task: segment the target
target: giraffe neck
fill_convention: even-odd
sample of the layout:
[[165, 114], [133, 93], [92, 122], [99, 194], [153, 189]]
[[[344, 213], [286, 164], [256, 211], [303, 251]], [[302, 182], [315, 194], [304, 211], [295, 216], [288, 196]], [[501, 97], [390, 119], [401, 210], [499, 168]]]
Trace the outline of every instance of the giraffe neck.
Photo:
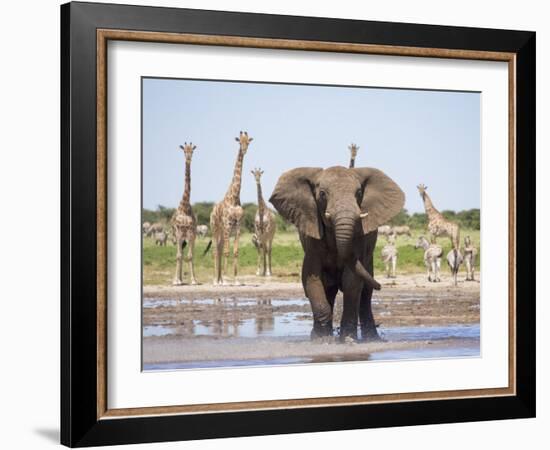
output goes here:
[[191, 182], [191, 171], [190, 167], [191, 165], [191, 161], [186, 159], [185, 172], [185, 177], [184, 192], [180, 204], [180, 208], [186, 212], [188, 212], [190, 208], [190, 204]]
[[439, 211], [435, 208], [430, 198], [426, 192], [424, 192], [423, 195], [423, 199], [426, 213], [429, 219], [433, 218], [440, 215]]
[[231, 184], [226, 194], [225, 199], [231, 203], [236, 205], [240, 205], [241, 176], [242, 172], [242, 167], [244, 154], [241, 148], [239, 151], [235, 165], [234, 172]]
[[266, 205], [263, 198], [261, 185], [259, 181], [257, 183], [258, 211], [260, 223], [260, 228], [263, 228], [263, 220], [265, 212], [266, 206]]
[[350, 161], [349, 168], [354, 168], [355, 164], [355, 158], [353, 157], [351, 157]]

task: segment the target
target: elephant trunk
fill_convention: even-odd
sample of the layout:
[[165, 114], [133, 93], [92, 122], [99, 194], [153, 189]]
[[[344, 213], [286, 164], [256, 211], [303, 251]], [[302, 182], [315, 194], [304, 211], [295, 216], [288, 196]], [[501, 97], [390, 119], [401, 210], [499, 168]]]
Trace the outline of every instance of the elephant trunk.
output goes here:
[[380, 290], [381, 286], [365, 268], [362, 263], [358, 260], [356, 260], [355, 264], [352, 268], [365, 282], [369, 286], [376, 290]]
[[358, 221], [358, 216], [351, 214], [340, 214], [335, 216], [334, 222], [334, 229], [337, 252], [339, 261], [342, 262], [348, 261], [352, 255], [353, 251], [353, 239]]
[[355, 213], [343, 212], [345, 213], [335, 214], [333, 222], [337, 252], [338, 262], [343, 265], [347, 265], [350, 269], [361, 277], [367, 285], [376, 290], [380, 290], [381, 286], [365, 268], [359, 259], [354, 255], [353, 248], [353, 244], [354, 236], [360, 223], [359, 220], [359, 212]]

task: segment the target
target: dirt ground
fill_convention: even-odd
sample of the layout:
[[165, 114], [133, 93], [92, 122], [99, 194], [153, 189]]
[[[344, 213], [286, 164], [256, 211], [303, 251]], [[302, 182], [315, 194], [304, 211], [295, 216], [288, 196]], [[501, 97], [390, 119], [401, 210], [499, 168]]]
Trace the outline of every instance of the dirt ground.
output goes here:
[[[185, 296], [187, 298], [204, 298], [208, 296], [229, 296], [233, 295], [246, 296], [271, 296], [277, 294], [291, 296], [303, 296], [303, 289], [301, 283], [281, 282], [271, 278], [252, 276], [238, 277], [239, 285], [231, 283], [221, 286], [215, 286], [209, 282], [193, 286], [189, 285], [178, 286], [162, 285], [145, 285], [143, 289], [144, 298]], [[413, 274], [399, 275], [394, 279], [379, 276], [375, 279], [382, 285], [382, 289], [374, 294], [383, 296], [386, 291], [405, 290], [412, 292], [416, 290], [427, 290], [435, 292], [447, 291], [452, 293], [469, 292], [479, 292], [480, 284], [479, 280], [464, 282], [464, 273], [459, 274], [458, 286], [455, 287], [450, 276], [444, 274], [441, 276], [442, 282], [434, 283], [428, 281], [426, 275], [422, 274]]]
[[[415, 285], [414, 278], [384, 285], [380, 291], [375, 291], [373, 295], [373, 311], [377, 325], [392, 326], [464, 324], [479, 322], [479, 282], [471, 282], [455, 287], [450, 283], [431, 283], [431, 286]], [[209, 285], [172, 287], [162, 286], [151, 287], [144, 289], [144, 298], [150, 300], [166, 298], [183, 298], [189, 300], [232, 298], [253, 298], [258, 300], [304, 298], [304, 293], [301, 283], [270, 283], [239, 286], [215, 286]], [[170, 304], [157, 308], [144, 308], [143, 325], [167, 324], [175, 323], [179, 320], [205, 320], [215, 317], [220, 319], [229, 314], [232, 320], [242, 320], [250, 318], [260, 318], [265, 315], [272, 315], [273, 311], [259, 302], [246, 308], [228, 309], [218, 304], [207, 309], [193, 305]], [[295, 312], [303, 312], [305, 317], [312, 312], [309, 304], [305, 303], [299, 307], [292, 305], [291, 310]], [[335, 323], [339, 322], [342, 306], [342, 293], [336, 298]], [[289, 312], [281, 305], [276, 313]]]
[[[459, 281], [458, 286], [454, 286], [450, 278], [437, 283], [427, 282], [425, 275], [409, 275], [391, 279], [381, 278], [382, 289], [373, 293], [373, 310], [377, 323], [388, 326], [462, 324], [479, 322], [480, 283], [476, 281], [472, 282]], [[244, 284], [239, 286], [215, 286], [208, 284], [193, 286], [144, 286], [144, 299], [183, 298], [190, 300], [228, 298], [253, 298], [259, 300], [268, 300], [274, 298], [304, 298], [304, 292], [301, 284], [265, 281], [255, 277], [253, 279], [243, 280]], [[186, 308], [178, 305], [144, 310], [144, 325], [152, 325], [156, 323], [168, 323], [179, 315], [184, 314], [187, 320], [204, 318], [204, 311], [196, 308]], [[262, 315], [263, 305], [259, 304], [256, 308], [248, 308], [242, 312], [241, 319]], [[338, 323], [341, 312], [342, 294], [338, 294], [334, 321]], [[305, 314], [312, 313], [308, 304], [301, 308]], [[214, 313], [223, 314], [225, 310], [218, 308]], [[234, 318], [236, 311], [230, 311]]]

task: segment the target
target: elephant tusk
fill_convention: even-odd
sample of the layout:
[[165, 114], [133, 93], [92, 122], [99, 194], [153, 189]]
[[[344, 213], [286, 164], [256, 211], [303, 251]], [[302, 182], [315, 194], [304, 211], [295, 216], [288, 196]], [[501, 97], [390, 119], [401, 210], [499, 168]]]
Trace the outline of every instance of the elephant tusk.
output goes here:
[[354, 268], [356, 273], [363, 278], [366, 283], [374, 289], [376, 290], [380, 290], [381, 286], [364, 267], [360, 261], [356, 260], [355, 266], [352, 268]]
[[360, 218], [364, 218], [368, 216], [368, 212], [363, 212], [365, 213], [361, 213], [359, 216]]
[[327, 212], [325, 212], [325, 217], [326, 219], [330, 219], [331, 218], [331, 214]]

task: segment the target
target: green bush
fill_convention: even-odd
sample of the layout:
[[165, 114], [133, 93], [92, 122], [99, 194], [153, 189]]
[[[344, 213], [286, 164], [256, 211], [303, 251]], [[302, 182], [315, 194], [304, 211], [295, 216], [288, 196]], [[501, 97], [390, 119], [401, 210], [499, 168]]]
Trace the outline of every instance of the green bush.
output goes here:
[[[160, 222], [170, 223], [169, 222], [176, 208], [168, 208], [158, 204], [157, 210], [142, 209], [142, 221], [151, 223]], [[215, 202], [198, 202], [192, 205], [193, 211], [197, 219], [197, 225], [210, 225], [210, 216]], [[257, 209], [256, 203], [246, 203], [242, 205], [244, 212], [242, 223], [242, 231], [254, 232], [254, 220]], [[291, 231], [295, 229], [292, 225], [287, 223], [278, 213], [272, 210], [275, 216], [278, 231]]]
[[[463, 228], [478, 230], [480, 229], [480, 209], [470, 209], [457, 212], [450, 210], [446, 210], [442, 211], [442, 215], [449, 220], [458, 223], [462, 229]], [[427, 226], [427, 217], [425, 213], [417, 213], [409, 214], [406, 209], [402, 209], [388, 224], [395, 226], [407, 225], [412, 229], [425, 229]]]
[[[476, 230], [480, 229], [480, 209], [470, 209], [457, 212], [450, 210], [441, 211], [444, 217], [459, 224], [461, 228]], [[407, 225], [412, 229], [426, 229], [427, 225], [427, 218], [425, 213], [417, 213], [409, 214], [408, 209], [403, 209], [388, 223], [395, 226]], [[176, 208], [169, 208], [159, 204], [156, 210], [143, 209], [142, 214], [142, 220], [152, 223], [157, 222], [169, 222]], [[193, 204], [193, 209], [199, 225], [205, 224], [210, 225], [210, 216], [214, 203], [212, 202], [200, 202]], [[254, 232], [254, 219], [258, 206], [254, 203], [246, 203], [242, 205], [244, 213], [242, 224], [244, 231]], [[294, 231], [295, 227], [284, 220], [277, 212], [273, 211], [275, 215], [278, 230], [282, 232], [289, 231]]]

